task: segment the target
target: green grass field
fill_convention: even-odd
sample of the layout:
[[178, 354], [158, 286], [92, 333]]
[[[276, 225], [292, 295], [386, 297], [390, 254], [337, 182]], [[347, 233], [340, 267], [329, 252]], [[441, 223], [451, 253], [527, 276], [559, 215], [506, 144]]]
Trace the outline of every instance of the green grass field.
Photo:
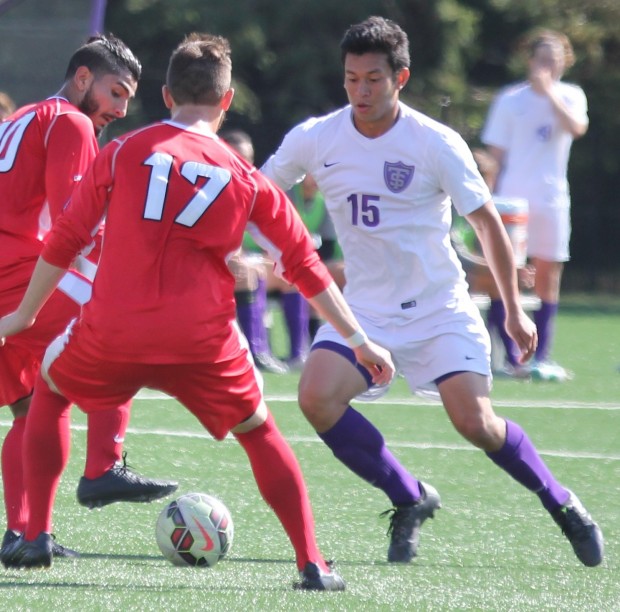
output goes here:
[[[390, 506], [383, 494], [362, 482], [342, 466], [314, 434], [295, 404], [297, 375], [267, 376], [265, 388], [269, 405], [303, 466], [315, 512], [318, 540], [326, 558], [334, 558], [348, 586], [345, 593], [306, 593], [291, 590], [296, 574], [291, 547], [274, 515], [260, 498], [243, 452], [233, 439], [217, 443], [208, 438], [192, 417], [172, 400], [145, 393], [136, 402], [126, 446], [129, 462], [144, 474], [179, 479], [181, 492], [202, 491], [220, 496], [230, 508], [235, 522], [235, 538], [230, 557], [211, 569], [175, 568], [160, 556], [154, 537], [155, 520], [164, 503], [112, 505], [97, 511], [89, 511], [75, 502], [75, 488], [83, 467], [85, 440], [83, 415], [75, 410], [72, 456], [59, 491], [55, 515], [55, 531], [60, 542], [83, 553], [77, 562], [57, 560], [49, 571], [0, 571], [0, 608], [4, 610], [286, 610], [393, 610], [547, 610], [608, 612], [620, 611], [620, 309], [618, 300], [598, 303], [596, 309], [584, 298], [574, 298], [561, 310], [555, 352], [558, 361], [575, 372], [575, 379], [564, 384], [497, 381], [493, 393], [497, 412], [522, 424], [560, 480], [576, 492], [600, 524], [606, 537], [606, 560], [599, 568], [584, 568], [536, 497], [514, 482], [453, 431], [440, 405], [410, 396], [401, 378], [382, 403], [356, 405], [380, 428], [394, 453], [419, 477], [433, 484], [442, 495], [443, 507], [423, 528], [419, 556], [410, 566], [394, 566], [386, 563], [387, 521], [377, 516]], [[4, 436], [9, 425], [8, 410], [0, 422], [0, 435]]]

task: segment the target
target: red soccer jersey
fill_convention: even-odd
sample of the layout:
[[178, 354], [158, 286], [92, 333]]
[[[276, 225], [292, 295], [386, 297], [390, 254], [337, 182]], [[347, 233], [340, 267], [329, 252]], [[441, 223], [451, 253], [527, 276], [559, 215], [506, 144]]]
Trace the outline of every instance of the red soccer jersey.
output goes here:
[[103, 247], [91, 300], [84, 308], [78, 331], [81, 343], [106, 360], [154, 363], [185, 363], [195, 361], [217, 361], [238, 346], [238, 334], [232, 330], [235, 318], [234, 279], [225, 260], [240, 246], [247, 221], [255, 223], [276, 248], [273, 254], [281, 263], [286, 280], [296, 283], [304, 295], [310, 297], [326, 289], [332, 278], [320, 262], [306, 228], [284, 193], [212, 134], [198, 133], [168, 121], [146, 126], [110, 143], [104, 148], [74, 192], [71, 202], [50, 233], [43, 255], [48, 263], [66, 267], [78, 251], [91, 240], [91, 231], [106, 213], [106, 225]]
[[43, 237], [49, 229], [50, 221], [55, 219], [68, 201], [75, 184], [80, 179], [98, 151], [98, 146], [92, 121], [64, 98], [54, 97], [39, 103], [22, 107], [0, 124], [0, 269], [28, 259], [35, 261], [41, 251]]

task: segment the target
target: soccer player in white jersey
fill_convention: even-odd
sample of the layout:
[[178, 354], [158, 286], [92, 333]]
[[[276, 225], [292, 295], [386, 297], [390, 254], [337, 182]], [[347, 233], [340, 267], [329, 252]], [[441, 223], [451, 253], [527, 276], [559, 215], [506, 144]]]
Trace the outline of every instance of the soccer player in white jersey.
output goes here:
[[[534, 353], [537, 341], [535, 326], [520, 307], [515, 266], [508, 236], [468, 147], [457, 133], [401, 103], [398, 95], [410, 77], [408, 37], [395, 22], [374, 16], [348, 29], [341, 43], [345, 88], [350, 104], [327, 116], [312, 118], [292, 129], [262, 171], [286, 189], [310, 172], [325, 197], [344, 255], [346, 280], [345, 297], [371, 339], [389, 349], [412, 390], [435, 385], [454, 428], [515, 479], [536, 494], [568, 538], [581, 562], [594, 567], [603, 557], [602, 533], [574, 494], [557, 482], [520, 426], [494, 414], [490, 399], [490, 350], [488, 333], [479, 313], [470, 298], [459, 261], [450, 243], [451, 205], [474, 226], [506, 306], [506, 327], [526, 360]], [[411, 476], [386, 447], [382, 434], [349, 403], [371, 387], [368, 377], [333, 328], [326, 324], [319, 331], [301, 377], [299, 396], [302, 411], [337, 458], [367, 482], [383, 490], [394, 506], [391, 517], [388, 561], [407, 562], [416, 556], [420, 525], [441, 506], [437, 490]]]
[[[570, 216], [570, 200], [567, 170], [572, 141], [584, 135], [588, 127], [587, 104], [586, 96], [580, 86], [560, 81], [565, 70], [575, 62], [572, 47], [566, 35], [543, 29], [526, 38], [524, 46], [528, 61], [528, 80], [505, 88], [494, 101], [481, 137], [498, 163], [500, 170], [495, 192], [499, 196], [527, 198], [529, 205], [528, 240], [528, 254], [536, 269], [535, 291], [541, 300], [541, 308], [534, 313], [538, 336], [538, 345], [531, 369], [533, 377], [562, 381], [567, 378], [567, 372], [560, 366], [549, 361], [549, 357], [560, 293], [560, 286], [564, 263], [569, 260]], [[490, 318], [500, 323], [504, 315], [501, 302], [496, 301], [490, 308]], [[514, 352], [508, 339], [507, 353]]]

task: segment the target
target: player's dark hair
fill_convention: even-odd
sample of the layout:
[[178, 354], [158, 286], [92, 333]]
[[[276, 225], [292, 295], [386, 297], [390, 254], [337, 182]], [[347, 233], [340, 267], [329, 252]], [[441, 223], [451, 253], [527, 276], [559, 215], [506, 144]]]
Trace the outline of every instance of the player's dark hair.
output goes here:
[[346, 31], [340, 45], [342, 62], [344, 63], [347, 54], [361, 55], [368, 53], [381, 53], [386, 55], [388, 63], [394, 72], [398, 72], [402, 69], [410, 67], [410, 60], [409, 43], [407, 35], [394, 21], [378, 16], [371, 16], [363, 22], [353, 25]]
[[120, 75], [129, 72], [137, 82], [140, 78], [142, 67], [139, 61], [125, 43], [110, 33], [109, 35], [98, 35], [90, 37], [85, 44], [78, 48], [70, 59], [65, 76], [65, 80], [71, 78], [80, 66], [86, 66], [91, 72], [97, 76], [108, 74]]
[[232, 67], [231, 50], [228, 40], [220, 36], [207, 34], [193, 33], [187, 36], [179, 45], [172, 54], [169, 64], [166, 77], [166, 83], [176, 104], [201, 104], [214, 106], [219, 103], [230, 88]]

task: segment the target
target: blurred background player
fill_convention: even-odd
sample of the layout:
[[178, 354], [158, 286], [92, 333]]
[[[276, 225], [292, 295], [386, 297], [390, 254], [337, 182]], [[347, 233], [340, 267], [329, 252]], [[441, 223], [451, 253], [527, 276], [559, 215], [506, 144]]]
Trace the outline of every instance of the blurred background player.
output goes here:
[[[451, 232], [451, 238], [466, 275], [470, 293], [477, 301], [486, 296], [489, 300], [487, 319], [487, 328], [491, 336], [494, 351], [498, 349], [500, 354], [492, 358], [493, 373], [498, 376], [505, 376], [518, 379], [530, 379], [530, 364], [521, 364], [519, 348], [506, 331], [504, 323], [505, 311], [499, 290], [491, 272], [473, 228], [464, 217], [454, 214]], [[472, 153], [481, 175], [492, 192], [494, 189], [498, 168], [496, 160], [484, 148], [474, 148]], [[534, 266], [525, 262], [524, 244], [520, 244], [519, 262], [517, 271], [520, 290], [529, 290], [533, 289], [534, 275]], [[521, 226], [522, 238], [526, 238], [526, 228]], [[497, 207], [501, 207], [502, 200], [493, 199]], [[500, 341], [501, 347], [493, 342], [496, 338]], [[521, 200], [522, 205], [528, 206], [525, 201]], [[515, 262], [517, 262], [517, 253], [515, 253]], [[479, 308], [482, 303], [478, 301]]]
[[[20, 108], [0, 123], [0, 315], [6, 315], [16, 308], [44, 245], [51, 220], [56, 220], [72, 192], [98, 151], [97, 136], [110, 122], [125, 116], [129, 100], [134, 97], [141, 70], [139, 62], [122, 41], [113, 37], [96, 36], [78, 49], [70, 59], [62, 87], [56, 95], [46, 100]], [[46, 347], [80, 313], [81, 305], [90, 298], [90, 281], [74, 272], [69, 271], [30, 329], [9, 339], [0, 350], [0, 405], [9, 405], [14, 419], [2, 445], [2, 475], [7, 522], [2, 549], [15, 540], [23, 530], [28, 517], [22, 474], [22, 441], [36, 376]], [[114, 423], [100, 429], [78, 487], [78, 501], [91, 507], [124, 499], [130, 501], [146, 501], [160, 497], [176, 489], [176, 483], [147, 480], [127, 470], [121, 456], [130, 407], [129, 403], [117, 409]], [[54, 554], [65, 557], [72, 552], [54, 542]], [[69, 417], [62, 423], [69, 437]]]
[[[248, 341], [255, 363], [259, 370], [276, 374], [283, 374], [289, 371], [287, 365], [273, 355], [268, 330], [266, 326], [267, 308], [267, 293], [265, 261], [263, 257], [247, 254], [240, 248], [228, 261], [229, 268], [235, 277], [235, 299], [237, 311], [237, 319]], [[218, 135], [224, 140], [248, 162], [254, 165], [254, 148], [250, 135], [241, 130], [222, 130]]]
[[[579, 86], [561, 81], [564, 72], [574, 64], [573, 46], [564, 34], [549, 30], [539, 30], [525, 37], [521, 47], [527, 59], [527, 80], [503, 89], [493, 102], [482, 135], [482, 140], [498, 163], [499, 169], [495, 190], [497, 196], [520, 197], [528, 201], [528, 255], [535, 268], [534, 291], [541, 301], [540, 309], [534, 312], [539, 341], [531, 369], [532, 376], [539, 379], [563, 381], [570, 375], [566, 370], [549, 360], [558, 306], [563, 266], [569, 258], [570, 218], [570, 199], [567, 171], [572, 142], [586, 133], [588, 126], [587, 103], [585, 94]], [[494, 308], [495, 323], [499, 325], [504, 314], [500, 301]]]
[[[301, 182], [293, 186], [287, 193], [313, 238], [319, 256], [328, 268], [338, 287], [343, 290], [345, 282], [342, 254], [336, 238], [335, 229], [325, 205], [325, 201], [314, 178], [308, 173]], [[309, 340], [313, 339], [321, 323], [320, 317], [314, 310], [310, 309], [308, 322], [309, 326]], [[293, 363], [293, 368], [303, 366], [303, 360]]]

